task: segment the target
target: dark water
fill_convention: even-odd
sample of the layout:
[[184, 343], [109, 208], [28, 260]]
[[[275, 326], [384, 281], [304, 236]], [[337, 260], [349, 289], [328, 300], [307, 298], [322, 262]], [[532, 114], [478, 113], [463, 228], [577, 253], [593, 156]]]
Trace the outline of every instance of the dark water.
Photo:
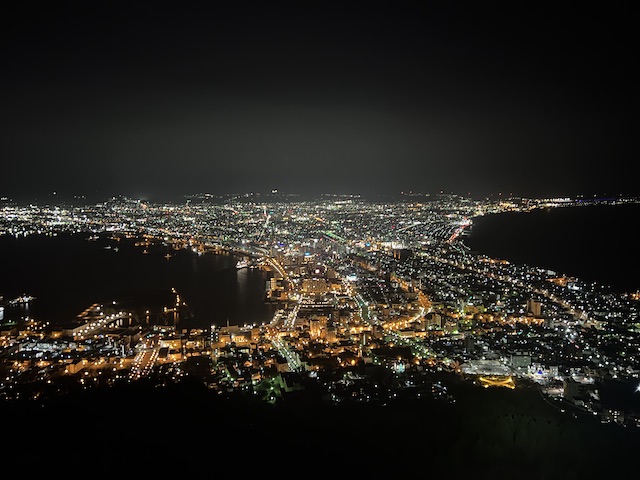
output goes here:
[[640, 217], [640, 203], [619, 205], [598, 205], [555, 208], [522, 213], [508, 213], [494, 214], [475, 218], [469, 234], [464, 241], [471, 249], [483, 254], [515, 263], [546, 268], [560, 274], [577, 277], [582, 280], [610, 287], [617, 292], [634, 292], [640, 289], [640, 259], [636, 226]]
[[[272, 273], [259, 269], [235, 269], [237, 256], [230, 254], [197, 254], [187, 250], [176, 250], [161, 245], [149, 248], [149, 254], [143, 254], [143, 247], [135, 246], [133, 240], [114, 240], [104, 237], [94, 241], [87, 241], [87, 235], [38, 236], [34, 235], [24, 238], [0, 237], [0, 295], [4, 297], [4, 302], [23, 294], [32, 295], [36, 297], [22, 313], [38, 320], [48, 320], [55, 324], [65, 324], [93, 303], [116, 303], [130, 308], [149, 309], [152, 315], [162, 311], [163, 306], [173, 304], [175, 297], [170, 291], [173, 287], [189, 307], [191, 316], [185, 325], [207, 328], [210, 324], [223, 325], [228, 322], [233, 325], [268, 322], [273, 316], [274, 306], [264, 302], [265, 284]], [[5, 305], [5, 322], [20, 312]], [[168, 252], [172, 258], [164, 258]]]

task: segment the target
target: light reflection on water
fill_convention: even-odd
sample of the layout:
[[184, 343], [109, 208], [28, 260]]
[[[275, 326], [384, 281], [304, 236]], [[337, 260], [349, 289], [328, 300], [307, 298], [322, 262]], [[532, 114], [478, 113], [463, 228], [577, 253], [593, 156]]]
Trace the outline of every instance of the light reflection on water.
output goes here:
[[[5, 309], [3, 322], [28, 317], [58, 323], [68, 322], [93, 303], [110, 303], [116, 299], [119, 305], [141, 309], [141, 318], [145, 318], [145, 310], [150, 310], [150, 317], [156, 316], [162, 307], [175, 301], [170, 289], [175, 288], [187, 304], [192, 315], [190, 322], [194, 326], [207, 327], [211, 325], [258, 323], [269, 322], [275, 310], [274, 306], [264, 302], [265, 284], [271, 273], [260, 269], [235, 270], [237, 256], [230, 254], [198, 254], [189, 250], [173, 250], [163, 246], [148, 249], [146, 254], [131, 241], [120, 240], [117, 244], [107, 238], [89, 242], [82, 236], [60, 235], [56, 237], [32, 236], [24, 238], [0, 237], [0, 291]], [[35, 295], [35, 299], [23, 309], [8, 308], [6, 301], [24, 294]]]

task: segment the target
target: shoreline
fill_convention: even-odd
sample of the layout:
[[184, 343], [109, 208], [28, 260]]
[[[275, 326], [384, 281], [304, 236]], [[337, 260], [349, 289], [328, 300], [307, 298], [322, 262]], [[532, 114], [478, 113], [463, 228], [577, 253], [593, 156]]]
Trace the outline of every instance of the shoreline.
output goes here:
[[[228, 317], [232, 323], [244, 324], [244, 315], [266, 321], [272, 317], [272, 307], [264, 301], [265, 284], [257, 278], [258, 273], [239, 277], [223, 270], [225, 266], [234, 271], [239, 252], [226, 251], [208, 252], [216, 255], [216, 259], [207, 259], [188, 249], [179, 252], [159, 241], [154, 246], [137, 244], [143, 237], [127, 238], [120, 241], [109, 238], [112, 232], [105, 232], [99, 239], [89, 238], [83, 232], [53, 236], [37, 234], [17, 238], [11, 237], [2, 244], [18, 248], [5, 249], [5, 279], [12, 277], [12, 282], [1, 285], [0, 295], [7, 300], [18, 295], [29, 294], [37, 297], [28, 311], [6, 308], [0, 324], [5, 325], [22, 319], [27, 314], [39, 321], [49, 321], [56, 325], [71, 322], [86, 308], [93, 303], [110, 304], [112, 300], [132, 308], [140, 314], [147, 309], [160, 314], [163, 305], [171, 305], [171, 288], [176, 287], [191, 308], [199, 304], [202, 312], [194, 312], [194, 324], [206, 324], [210, 315], [214, 324], [223, 325]], [[79, 278], [80, 269], [97, 270], [108, 279]], [[254, 300], [240, 302], [235, 292], [243, 287]], [[66, 260], [65, 270], [58, 272], [58, 256]], [[267, 277], [272, 274], [267, 267], [262, 267], [260, 277]], [[55, 279], [50, 287], [48, 277]], [[31, 278], [37, 278], [39, 282], [31, 282]], [[213, 305], [221, 302], [219, 309]], [[124, 282], [118, 281], [125, 274]], [[209, 282], [211, 293], [207, 293]], [[118, 243], [119, 249], [112, 248]], [[257, 290], [257, 296], [251, 294]]]
[[[625, 235], [618, 235], [627, 212], [622, 210], [630, 209], [640, 213], [640, 203], [624, 203], [612, 205], [592, 204], [545, 208], [528, 211], [513, 211], [494, 213], [472, 217], [471, 225], [459, 239], [470, 252], [520, 265], [526, 265], [546, 269], [587, 282], [592, 282], [620, 294], [629, 294], [640, 291], [640, 284], [635, 273], [640, 266], [637, 259], [633, 268], [633, 246], [631, 241], [625, 242]], [[586, 213], [590, 207], [595, 214], [593, 220], [587, 218]], [[618, 208], [618, 212], [614, 214], [610, 209]], [[614, 235], [608, 230], [615, 228]], [[597, 227], [602, 224], [602, 232]]]

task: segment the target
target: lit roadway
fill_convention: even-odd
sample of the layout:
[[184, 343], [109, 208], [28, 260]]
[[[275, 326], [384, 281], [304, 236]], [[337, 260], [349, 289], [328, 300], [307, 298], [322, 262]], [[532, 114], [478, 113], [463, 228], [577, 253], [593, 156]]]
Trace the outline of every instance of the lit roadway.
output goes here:
[[266, 260], [269, 265], [277, 272], [280, 277], [284, 279], [288, 279], [288, 276], [286, 272], [282, 266], [275, 259], [271, 257], [266, 257]]
[[[289, 366], [292, 371], [300, 371], [301, 365], [296, 354], [290, 350], [289, 346], [276, 334], [271, 339], [272, 344], [287, 361]], [[282, 321], [282, 327], [286, 330], [293, 329], [300, 306], [296, 305], [290, 313], [285, 316], [283, 310], [276, 311], [270, 325], [272, 327], [278, 329]], [[278, 274], [281, 277], [286, 280], [288, 277], [286, 272], [279, 262], [268, 256], [264, 258]]]
[[301, 370], [301, 364], [297, 354], [291, 350], [284, 340], [276, 336], [271, 339], [271, 341], [274, 346], [278, 351], [286, 360], [289, 366], [292, 371], [297, 371]]
[[[298, 355], [292, 351], [285, 341], [276, 334], [271, 336], [271, 342], [275, 349], [276, 348], [280, 355], [284, 357], [292, 371], [299, 371], [301, 367]], [[300, 306], [296, 305], [287, 315], [284, 314], [284, 310], [280, 309], [276, 311], [270, 325], [272, 327], [279, 330], [280, 324], [283, 330], [291, 330], [294, 326]]]
[[361, 318], [367, 323], [372, 324], [370, 325], [376, 324], [380, 324], [376, 317], [372, 318], [369, 315], [368, 301], [367, 303], [364, 299], [360, 293], [358, 293], [352, 297], [359, 306], [361, 313]]
[[[404, 337], [398, 334], [396, 330], [392, 328], [385, 328], [385, 332], [389, 334], [395, 338], [397, 342], [409, 346], [420, 356], [424, 358], [426, 357], [435, 358], [437, 355], [422, 342], [414, 338]], [[417, 321], [425, 314], [425, 308], [421, 306], [417, 314], [415, 314], [412, 318], [400, 323], [398, 328], [403, 327], [405, 324]]]
[[133, 361], [132, 367], [129, 374], [129, 379], [136, 380], [149, 375], [158, 357], [159, 352], [159, 348], [146, 348], [137, 352]]
[[291, 329], [294, 327], [298, 312], [299, 312], [300, 306], [298, 303], [289, 313], [285, 319], [284, 320], [284, 325], [285, 329]]
[[[395, 338], [397, 342], [410, 346], [414, 351], [423, 357], [434, 357], [437, 355], [421, 342], [413, 338], [407, 338], [400, 336], [393, 328], [385, 328], [386, 332]], [[356, 302], [359, 306], [361, 310], [361, 316], [363, 320], [371, 325], [380, 324], [380, 321], [375, 317], [371, 318], [369, 315], [368, 302], [366, 302], [360, 293], [356, 293], [353, 297]], [[415, 315], [402, 323], [399, 328], [409, 323], [417, 321], [424, 316], [426, 312], [430, 309], [430, 304], [423, 299], [421, 299], [421, 305]]]

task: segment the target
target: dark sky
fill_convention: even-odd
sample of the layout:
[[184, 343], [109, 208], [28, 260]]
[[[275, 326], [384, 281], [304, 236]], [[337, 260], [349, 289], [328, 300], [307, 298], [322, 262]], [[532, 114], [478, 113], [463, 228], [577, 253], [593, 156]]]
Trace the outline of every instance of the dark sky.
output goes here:
[[284, 193], [352, 193], [443, 192], [482, 197], [490, 195], [554, 196], [640, 194], [640, 188], [631, 171], [637, 159], [636, 123], [637, 51], [631, 37], [637, 22], [631, 2], [317, 2], [186, 2], [51, 2], [47, 5], [26, 1], [3, 7], [4, 22], [0, 55], [2, 180], [0, 195], [21, 199], [76, 195], [125, 195], [153, 199], [193, 193], [267, 192], [275, 188]]

